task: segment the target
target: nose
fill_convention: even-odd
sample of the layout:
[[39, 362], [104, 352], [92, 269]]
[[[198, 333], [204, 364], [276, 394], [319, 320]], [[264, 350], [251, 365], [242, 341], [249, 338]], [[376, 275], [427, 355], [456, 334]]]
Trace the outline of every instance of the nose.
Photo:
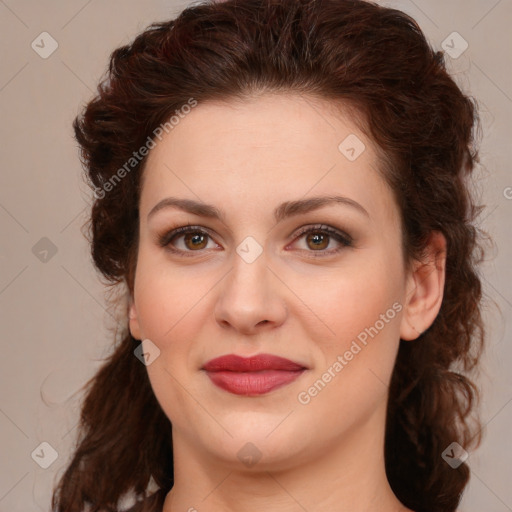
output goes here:
[[247, 262], [237, 254], [234, 255], [233, 267], [226, 277], [221, 282], [221, 287], [214, 311], [216, 321], [225, 329], [229, 328], [246, 335], [253, 334], [278, 327], [285, 321], [287, 314], [287, 308], [283, 291], [285, 286], [268, 264], [264, 251], [255, 261]]

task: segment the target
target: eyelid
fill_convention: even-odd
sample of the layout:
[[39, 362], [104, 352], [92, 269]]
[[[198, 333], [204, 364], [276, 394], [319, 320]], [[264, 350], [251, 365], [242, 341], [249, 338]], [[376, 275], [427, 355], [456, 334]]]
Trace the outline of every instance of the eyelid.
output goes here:
[[[299, 237], [310, 232], [324, 232], [333, 237], [341, 239], [339, 242], [351, 246], [353, 242], [353, 238], [347, 233], [339, 229], [329, 225], [325, 224], [314, 224], [304, 226], [294, 233], [293, 236], [294, 240]], [[317, 251], [320, 252], [327, 252], [325, 251]]]
[[[209, 229], [202, 226], [187, 223], [186, 225], [182, 225], [165, 231], [162, 235], [157, 235], [157, 242], [161, 247], [165, 247], [169, 246], [172, 239], [190, 232], [195, 233], [202, 233], [210, 237], [215, 242], [215, 238], [212, 233]], [[193, 251], [185, 251], [186, 252], [195, 252]], [[178, 250], [176, 251], [183, 252], [183, 251]]]

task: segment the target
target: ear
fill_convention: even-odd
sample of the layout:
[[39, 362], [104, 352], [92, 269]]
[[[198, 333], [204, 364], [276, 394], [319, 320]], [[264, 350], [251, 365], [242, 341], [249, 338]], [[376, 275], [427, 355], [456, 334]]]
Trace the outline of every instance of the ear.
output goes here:
[[406, 279], [406, 295], [403, 314], [400, 329], [400, 338], [406, 340], [413, 340], [417, 338], [432, 325], [440, 309], [443, 297], [445, 278], [446, 252], [446, 239], [442, 233], [435, 231], [430, 234], [424, 258], [420, 261], [416, 260]]
[[129, 305], [129, 327], [132, 337], [138, 340], [141, 340], [140, 329], [138, 318], [138, 316], [133, 298], [130, 298]]

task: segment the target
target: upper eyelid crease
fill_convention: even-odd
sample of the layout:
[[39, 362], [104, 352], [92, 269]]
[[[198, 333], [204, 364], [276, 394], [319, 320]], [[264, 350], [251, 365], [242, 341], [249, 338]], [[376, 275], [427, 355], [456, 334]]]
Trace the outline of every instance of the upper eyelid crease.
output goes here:
[[[370, 219], [370, 216], [366, 209], [361, 205], [348, 197], [332, 195], [333, 196], [321, 196], [312, 198], [293, 201], [288, 201], [281, 204], [274, 210], [274, 218], [277, 223], [287, 218], [292, 216], [310, 212], [332, 204], [341, 204], [350, 206]], [[224, 213], [214, 206], [201, 202], [189, 199], [181, 199], [173, 197], [169, 197], [162, 200], [152, 208], [147, 217], [148, 220], [159, 211], [166, 208], [176, 208], [192, 214], [209, 218], [217, 219], [225, 222], [225, 217]]]

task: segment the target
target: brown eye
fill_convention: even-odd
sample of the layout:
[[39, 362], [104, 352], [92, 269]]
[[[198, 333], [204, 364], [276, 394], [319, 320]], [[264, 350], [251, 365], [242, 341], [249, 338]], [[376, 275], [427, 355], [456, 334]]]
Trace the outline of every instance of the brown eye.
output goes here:
[[[353, 246], [353, 240], [351, 236], [327, 225], [318, 225], [304, 228], [296, 235], [297, 239], [304, 238], [304, 242], [305, 248], [300, 248], [303, 250], [310, 253], [314, 257], [329, 256], [338, 253], [345, 248]], [[332, 241], [336, 243], [338, 247], [327, 249]]]
[[207, 238], [208, 240], [208, 235], [199, 232], [195, 233], [187, 233], [183, 235], [184, 244], [187, 248], [192, 250], [197, 249], [202, 249], [206, 246]]
[[207, 232], [195, 226], [185, 226], [173, 230], [170, 232], [159, 237], [158, 242], [160, 246], [165, 248], [172, 252], [184, 254], [195, 252], [201, 252], [202, 250], [207, 248], [208, 242], [213, 240]]
[[329, 239], [330, 235], [322, 233], [309, 233], [306, 237], [306, 243], [311, 244], [309, 247], [315, 250], [319, 250], [327, 248], [329, 244]]

